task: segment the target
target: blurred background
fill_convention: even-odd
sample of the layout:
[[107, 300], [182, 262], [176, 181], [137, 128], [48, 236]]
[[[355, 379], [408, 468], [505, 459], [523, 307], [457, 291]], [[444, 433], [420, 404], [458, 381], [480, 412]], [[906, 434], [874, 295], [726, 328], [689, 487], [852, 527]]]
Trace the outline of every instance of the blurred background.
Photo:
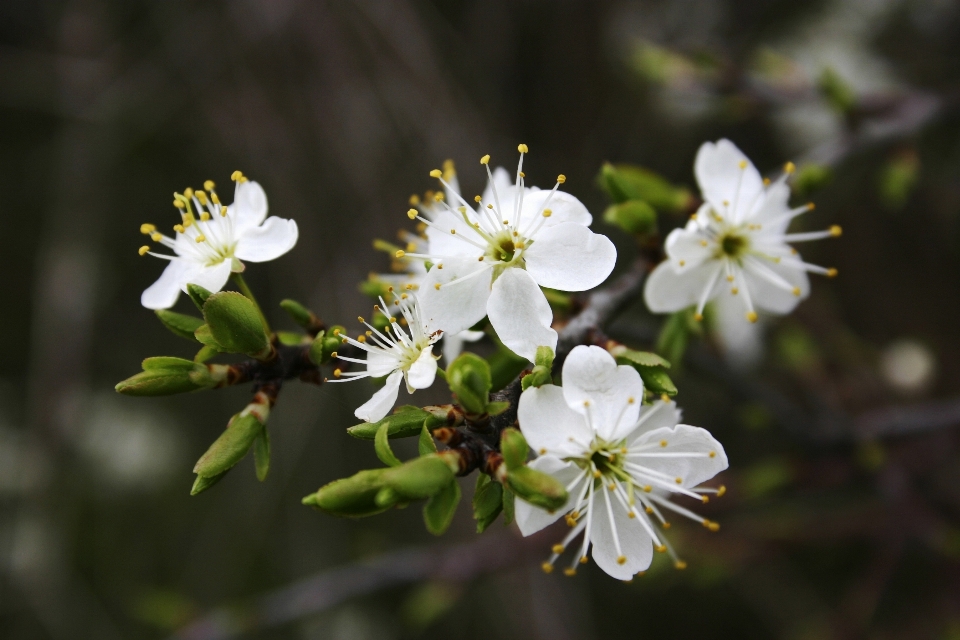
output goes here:
[[[960, 638], [960, 36], [960, 4], [949, 0], [481, 0], [6, 1], [0, 6], [0, 211], [4, 235], [0, 361], [0, 636], [14, 640], [77, 638], [635, 638]], [[192, 464], [249, 396], [246, 388], [159, 399], [119, 397], [112, 389], [149, 355], [192, 356], [192, 350], [139, 305], [139, 296], [165, 265], [137, 254], [140, 223], [175, 224], [171, 192], [241, 170], [266, 188], [273, 214], [297, 220], [302, 235], [295, 251], [247, 276], [275, 326], [292, 327], [275, 304], [284, 297], [300, 299], [333, 323], [370, 311], [356, 285], [389, 261], [371, 247], [372, 237], [394, 238], [411, 194], [433, 187], [428, 171], [453, 158], [467, 194], [482, 190], [481, 154], [511, 167], [518, 142], [529, 144], [528, 184], [550, 185], [558, 172], [620, 248], [622, 267], [635, 253], [631, 238], [599, 219], [608, 202], [595, 180], [603, 161], [643, 165], [696, 192], [691, 164], [701, 142], [729, 137], [769, 176], [790, 159], [798, 164], [797, 201], [818, 204], [797, 228], [843, 225], [844, 238], [802, 246], [806, 260], [838, 268], [839, 278], [814, 280], [813, 294], [792, 316], [765, 324], [764, 350], [752, 369], [727, 359], [708, 341], [694, 344], [674, 372], [687, 422], [710, 429], [729, 451], [728, 494], [703, 512], [723, 525], [716, 535], [685, 521], [670, 532], [690, 568], [676, 572], [665, 557], [630, 585], [616, 582], [589, 564], [574, 578], [539, 571], [552, 537], [522, 545], [515, 531], [496, 524], [478, 538], [466, 501], [446, 537], [426, 534], [416, 507], [356, 522], [332, 518], [301, 507], [300, 498], [330, 480], [377, 464], [372, 445], [346, 437], [363, 385], [287, 385], [271, 418], [272, 476], [260, 485], [247, 459], [215, 489], [191, 498]], [[613, 336], [649, 349], [661, 322], [636, 303], [610, 329]], [[684, 218], [664, 216], [663, 234]]]

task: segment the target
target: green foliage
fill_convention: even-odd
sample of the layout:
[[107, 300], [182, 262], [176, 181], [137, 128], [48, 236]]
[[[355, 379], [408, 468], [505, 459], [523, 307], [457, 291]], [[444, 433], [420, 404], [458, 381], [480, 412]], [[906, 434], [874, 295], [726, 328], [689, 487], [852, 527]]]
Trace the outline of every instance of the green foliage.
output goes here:
[[603, 215], [604, 222], [619, 227], [628, 233], [639, 235], [651, 234], [657, 232], [657, 215], [654, 209], [646, 202], [639, 200], [630, 200], [617, 204], [613, 204], [606, 209]]
[[203, 307], [207, 300], [213, 293], [199, 285], [191, 283], [187, 285], [187, 294], [201, 312], [203, 311]]
[[458, 482], [454, 479], [438, 492], [429, 498], [423, 509], [424, 522], [428, 531], [435, 535], [441, 535], [449, 528], [461, 498], [461, 490]]
[[312, 362], [317, 365], [326, 364], [331, 360], [333, 353], [340, 349], [343, 343], [343, 336], [346, 335], [346, 329], [342, 326], [336, 325], [325, 331], [320, 331], [314, 339], [311, 345], [309, 356]]
[[348, 434], [359, 439], [373, 440], [382, 426], [387, 426], [387, 436], [393, 438], [410, 437], [420, 435], [423, 428], [429, 429], [441, 425], [444, 419], [416, 406], [408, 405], [396, 409], [394, 413], [374, 423], [364, 423], [356, 425], [347, 429]]
[[285, 299], [280, 302], [280, 306], [291, 318], [296, 323], [304, 329], [310, 329], [313, 325], [316, 319], [315, 315], [303, 305], [296, 301], [291, 299]]
[[531, 386], [538, 387], [552, 383], [552, 370], [554, 358], [554, 351], [545, 345], [537, 348], [534, 367], [528, 375], [524, 376], [521, 380], [521, 385], [523, 391]]
[[605, 163], [602, 167], [598, 179], [600, 187], [605, 191], [615, 204], [622, 204], [628, 201], [639, 201], [658, 211], [674, 213], [685, 210], [692, 203], [692, 197], [689, 191], [675, 186], [658, 174], [645, 168], [630, 165]]
[[513, 469], [509, 469], [506, 478], [508, 487], [519, 497], [529, 503], [552, 512], [562, 507], [567, 501], [568, 495], [563, 485], [553, 477], [527, 466], [521, 466]]
[[264, 427], [260, 436], [256, 438], [253, 446], [256, 475], [259, 481], [264, 482], [269, 474], [270, 462], [270, 439], [268, 430]]
[[230, 421], [227, 428], [221, 435], [198, 460], [194, 468], [194, 473], [208, 478], [224, 473], [240, 461], [248, 452], [256, 439], [264, 433], [264, 426], [254, 414], [236, 414]]
[[204, 323], [203, 319], [197, 317], [168, 310], [156, 310], [155, 313], [158, 318], [166, 328], [176, 335], [188, 340], [195, 341], [196, 339], [194, 332]]
[[490, 366], [484, 359], [474, 354], [465, 352], [449, 365], [446, 373], [448, 385], [456, 396], [459, 404], [469, 413], [478, 415], [486, 412], [492, 385]]
[[375, 437], [375, 451], [378, 458], [386, 465], [392, 467], [399, 466], [403, 463], [394, 455], [388, 441], [388, 435], [389, 423], [385, 422], [378, 428]]
[[508, 428], [503, 431], [501, 438], [501, 452], [508, 470], [512, 470], [524, 466], [529, 454], [529, 447], [523, 435], [519, 430], [512, 428]]
[[133, 396], [163, 396], [190, 392], [211, 387], [216, 384], [206, 366], [192, 361], [173, 357], [155, 357], [145, 359], [142, 364], [143, 371], [117, 384], [114, 389], [121, 394]]
[[322, 487], [315, 493], [303, 498], [302, 503], [329, 514], [344, 517], [362, 517], [376, 514], [386, 510], [390, 505], [383, 506], [377, 503], [376, 498], [382, 488], [382, 476], [384, 469], [361, 471], [348, 478], [336, 480]]
[[437, 447], [430, 432], [424, 423], [421, 429], [421, 433], [418, 439], [418, 452], [420, 456], [428, 455], [433, 453], [437, 453]]
[[241, 293], [229, 291], [212, 294], [203, 305], [203, 313], [212, 338], [228, 352], [241, 353], [260, 359], [268, 357], [273, 351], [262, 317], [255, 303]]
[[834, 110], [843, 115], [849, 114], [856, 104], [856, 96], [851, 86], [831, 67], [825, 67], [818, 79], [818, 87], [822, 96]]
[[478, 474], [472, 502], [474, 519], [477, 523], [477, 532], [481, 533], [496, 520], [503, 508], [503, 486], [498, 482], [492, 481], [489, 475], [482, 473]]
[[670, 366], [669, 362], [655, 353], [637, 351], [621, 346], [611, 350], [618, 364], [632, 366], [637, 370], [643, 381], [646, 390], [659, 395], [664, 394], [675, 396], [678, 391], [666, 371]]

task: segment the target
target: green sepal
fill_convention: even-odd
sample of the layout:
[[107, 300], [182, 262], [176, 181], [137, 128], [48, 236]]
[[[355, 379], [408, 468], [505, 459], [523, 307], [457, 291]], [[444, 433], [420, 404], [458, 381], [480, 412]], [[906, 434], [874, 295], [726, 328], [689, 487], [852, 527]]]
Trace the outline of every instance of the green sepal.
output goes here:
[[447, 381], [450, 388], [457, 397], [458, 402], [469, 414], [482, 414], [486, 412], [490, 390], [492, 386], [490, 366], [484, 359], [474, 354], [467, 352], [460, 355], [447, 369]]
[[450, 526], [461, 498], [461, 490], [458, 482], [453, 480], [438, 492], [429, 498], [423, 509], [424, 522], [428, 531], [435, 535], [442, 535]]
[[552, 369], [555, 357], [554, 350], [547, 346], [539, 346], [536, 351], [534, 364], [537, 366], [542, 366], [548, 369]]
[[312, 363], [319, 366], [324, 363], [323, 358], [323, 352], [325, 332], [321, 330], [314, 338], [309, 349], [308, 355]]
[[209, 297], [203, 307], [204, 318], [215, 341], [229, 352], [245, 354], [255, 358], [262, 359], [270, 355], [273, 349], [256, 304], [241, 293], [230, 291], [213, 294]]
[[200, 311], [203, 312], [203, 307], [208, 298], [212, 295], [212, 292], [198, 285], [191, 283], [187, 285], [187, 291], [188, 295]]
[[268, 475], [270, 466], [270, 439], [268, 430], [264, 427], [260, 436], [256, 438], [253, 445], [255, 466], [256, 474], [259, 481], [264, 482]]
[[264, 426], [253, 414], [242, 415], [238, 414], [230, 420], [227, 428], [221, 435], [198, 460], [194, 468], [194, 474], [210, 477], [225, 472], [235, 465], [247, 454], [257, 437], [263, 432]]
[[155, 313], [163, 325], [174, 334], [185, 339], [193, 341], [196, 340], [194, 333], [204, 322], [201, 318], [164, 309], [160, 310], [156, 310]]
[[657, 210], [675, 212], [682, 210], [689, 206], [692, 197], [689, 191], [675, 186], [661, 176], [647, 169], [629, 165], [615, 165], [604, 163], [597, 181], [615, 203], [621, 203], [631, 200], [642, 200]]
[[194, 357], [194, 362], [199, 363], [204, 363], [220, 353], [217, 349], [208, 345], [203, 345]]
[[410, 500], [427, 498], [437, 493], [449, 483], [454, 480], [454, 473], [446, 461], [437, 454], [413, 458], [400, 466], [384, 469], [382, 477], [383, 485], [391, 488], [404, 498]]
[[191, 496], [196, 495], [210, 488], [222, 479], [227, 474], [227, 470], [221, 473], [211, 477], [198, 475], [195, 480], [194, 484], [192, 486], [190, 494]]
[[426, 423], [422, 427], [418, 441], [418, 451], [420, 456], [424, 456], [437, 453], [437, 446], [430, 432], [427, 428]]
[[388, 425], [387, 435], [392, 438], [409, 437], [420, 435], [421, 431], [424, 427], [430, 429], [443, 423], [442, 419], [416, 406], [408, 405], [396, 409], [394, 413], [374, 423], [364, 423], [356, 425], [347, 429], [348, 434], [359, 439], [373, 440], [381, 426]]
[[618, 227], [631, 234], [638, 235], [644, 235], [656, 232], [657, 228], [657, 214], [651, 206], [642, 200], [628, 200], [623, 202], [609, 206], [603, 214], [604, 221]]
[[281, 308], [288, 314], [295, 323], [305, 329], [309, 329], [314, 326], [316, 320], [316, 316], [302, 304], [292, 299], [284, 299], [279, 303]]
[[515, 493], [505, 486], [503, 488], [503, 494], [502, 503], [504, 519], [504, 525], [507, 526], [513, 522], [515, 517]]
[[479, 472], [472, 502], [474, 519], [477, 523], [477, 533], [481, 533], [496, 520], [503, 508], [503, 488], [500, 483], [492, 481], [490, 476]]
[[351, 477], [337, 480], [322, 487], [316, 492], [302, 499], [302, 503], [333, 515], [344, 517], [362, 517], [377, 514], [390, 507], [377, 505], [376, 498], [382, 487], [381, 479], [385, 469], [362, 470]]
[[514, 428], [506, 428], [501, 435], [501, 452], [508, 470], [510, 471], [525, 466], [529, 453], [529, 447], [524, 437], [520, 431]]
[[635, 367], [638, 371], [643, 381], [645, 390], [650, 391], [656, 394], [665, 394], [672, 397], [676, 395], [678, 390], [665, 370], [659, 367]]
[[525, 375], [521, 380], [521, 389], [525, 390], [531, 386], [538, 387], [553, 383], [552, 374], [552, 368], [555, 355], [551, 347], [541, 346], [536, 349], [535, 365], [529, 374]]
[[388, 436], [389, 423], [383, 423], [376, 432], [375, 439], [375, 451], [378, 458], [386, 465], [392, 467], [400, 466], [402, 463], [395, 455], [389, 445]]
[[509, 469], [506, 478], [509, 488], [519, 497], [529, 503], [552, 512], [560, 508], [567, 502], [568, 495], [562, 483], [551, 476], [527, 466], [521, 466], [517, 468]]

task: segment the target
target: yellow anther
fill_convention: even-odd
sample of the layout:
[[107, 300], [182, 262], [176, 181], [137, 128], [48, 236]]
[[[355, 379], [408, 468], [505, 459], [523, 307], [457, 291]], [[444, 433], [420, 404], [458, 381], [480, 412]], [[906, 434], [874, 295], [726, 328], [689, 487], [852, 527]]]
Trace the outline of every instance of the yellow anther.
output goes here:
[[395, 253], [395, 258], [403, 258], [405, 255], [405, 251], [403, 250], [397, 250]]
[[474, 201], [478, 203], [479, 203], [483, 200], [482, 199], [480, 195], [477, 195], [474, 197]]
[[520, 178], [525, 178], [525, 173], [521, 171], [517, 173], [518, 174]]
[[733, 295], [737, 295], [739, 290], [737, 290], [739, 289], [735, 287], [731, 289], [731, 294]]
[[632, 404], [631, 405], [635, 403], [635, 398], [633, 397], [629, 397], [628, 400], [628, 404]]
[[488, 154], [486, 155], [485, 155], [480, 159], [480, 163], [484, 165], [488, 164], [490, 160], [490, 155]]
[[192, 188], [188, 187], [184, 190], [184, 197], [189, 200], [190, 199], [194, 196], [194, 192]]
[[212, 218], [211, 217], [209, 213], [210, 212], [204, 211], [200, 214], [200, 220], [205, 222], [210, 220]]
[[826, 276], [830, 278], [835, 278], [838, 274], [838, 270], [835, 268], [829, 268], [827, 271]]
[[721, 497], [726, 493], [726, 489], [725, 485], [721, 485], [718, 489], [717, 493], [717, 497]]
[[197, 243], [201, 243], [205, 241], [206, 241], [206, 239], [205, 235], [201, 234], [197, 236], [196, 236], [195, 240]]
[[842, 228], [838, 225], [832, 225], [829, 229], [831, 236], [838, 237], [842, 235]]
[[548, 562], [544, 562], [541, 566], [541, 568], [544, 572], [548, 574], [552, 573], [553, 569], [553, 565], [552, 564]]
[[677, 560], [674, 565], [676, 569], [681, 570], [683, 570], [687, 568], [687, 564], [686, 562], [681, 560]]
[[668, 444], [667, 440], [661, 440], [659, 443], [661, 447], [666, 447]]
[[185, 203], [181, 200], [175, 199], [173, 203], [173, 205], [179, 209], [183, 209], [185, 207]]
[[714, 451], [709, 452], [709, 458], [715, 458], [716, 456], [716, 452]]
[[149, 235], [156, 231], [156, 225], [145, 223], [140, 226], [140, 232], [145, 235]]
[[595, 478], [599, 479], [602, 475], [600, 471], [598, 470], [594, 470], [592, 474], [594, 478]]
[[528, 148], [526, 144], [519, 144], [517, 148], [520, 153], [528, 153]]
[[340, 330], [341, 329], [337, 328], [333, 330], [333, 335], [335, 336], [339, 336], [340, 334]]
[[403, 300], [407, 299], [409, 297], [408, 294], [404, 293], [402, 293], [400, 297], [401, 297], [402, 301]]
[[406, 245], [406, 251], [409, 252], [414, 252], [416, 248], [416, 247], [415, 243], [411, 242]]
[[786, 174], [791, 174], [795, 171], [796, 167], [794, 163], [792, 162], [787, 162], [784, 166], [784, 170]]
[[429, 175], [434, 178], [438, 178], [442, 177], [442, 171], [438, 169], [435, 169], [430, 171]]
[[672, 523], [664, 521], [666, 522], [663, 522], [662, 527], [665, 529], [669, 529], [671, 528], [671, 524]]
[[701, 500], [703, 504], [707, 504], [710, 501], [708, 496], [706, 495], [701, 495]]
[[686, 263], [685, 260], [679, 260], [679, 266], [684, 267]]
[[768, 186], [771, 184], [771, 180], [769, 178], [765, 177], [764, 176], [763, 181], [764, 186]]
[[617, 559], [617, 563], [621, 565], [625, 564], [627, 560], [626, 556], [620, 555]]
[[147, 245], [143, 245], [145, 246], [141, 246], [138, 250], [138, 254], [141, 256], [145, 255], [148, 251], [149, 253], [150, 247]]
[[815, 203], [811, 202], [808, 202], [806, 206], [807, 210], [810, 211], [814, 210], [816, 207]]
[[705, 240], [701, 240], [700, 242], [701, 246], [705, 247], [708, 246], [708, 242]]
[[451, 235], [455, 235], [456, 233], [456, 229], [451, 229], [450, 231]]
[[391, 323], [395, 323], [397, 320], [397, 318], [392, 316], [389, 318], [389, 322]]
[[733, 282], [734, 280], [734, 276], [732, 275], [728, 275], [727, 274], [726, 279], [729, 282]]
[[552, 548], [553, 553], [557, 554], [561, 554], [564, 550], [564, 546], [561, 544], [554, 544]]
[[418, 211], [414, 208], [410, 208], [407, 212], [407, 217], [411, 220], [415, 219], [418, 215]]
[[608, 490], [612, 491], [616, 489], [616, 485], [613, 483], [612, 483], [607, 486]]
[[670, 401], [670, 397], [665, 393], [661, 394], [661, 400], [664, 402], [668, 402]]
[[331, 353], [331, 358], [337, 358], [338, 356], [338, 352], [335, 351]]
[[488, 203], [487, 206], [487, 208], [491, 210], [493, 209], [493, 205]]
[[587, 564], [589, 560], [589, 559], [585, 554], [583, 557], [582, 555], [579, 561], [582, 564]]
[[792, 290], [793, 295], [798, 296], [802, 295], [801, 294], [801, 289], [798, 287], [794, 287]]
[[703, 320], [703, 315], [699, 313], [696, 313], [694, 316], [695, 321], [699, 321], [698, 322]]
[[547, 449], [545, 448], [540, 448], [539, 450], [539, 454], [541, 455], [545, 455], [547, 453]]
[[564, 569], [564, 575], [570, 577], [572, 577], [576, 575], [576, 569], [572, 567], [569, 567]]
[[662, 553], [666, 552], [667, 549], [665, 545], [659, 545], [654, 547], [655, 551]]
[[357, 319], [359, 323], [365, 323], [365, 319], [361, 316], [357, 316], [359, 317]]
[[484, 261], [484, 256], [479, 256], [477, 260], [481, 262]]
[[159, 232], [155, 232], [151, 234], [151, 240], [155, 242], [160, 242], [163, 238], [162, 234], [158, 233]]
[[675, 478], [675, 483], [679, 485], [681, 485], [683, 481], [682, 478], [678, 477]]
[[542, 212], [543, 217], [547, 218], [551, 217], [552, 213], [552, 209], [544, 209], [543, 214]]
[[366, 341], [366, 335], [362, 334], [361, 334], [357, 336], [357, 341], [361, 343], [365, 343]]
[[241, 171], [237, 170], [231, 174], [231, 180], [234, 181], [240, 181], [243, 177], [243, 175]]
[[633, 519], [637, 518], [636, 517], [636, 515], [634, 511], [629, 511], [628, 514], [628, 518]]
[[436, 290], [439, 290], [441, 288], [441, 284], [440, 283], [436, 283], [434, 286]]
[[557, 178], [557, 182], [560, 184], [564, 184], [566, 180], [566, 176], [564, 174], [560, 174]]
[[709, 531], [715, 532], [719, 530], [720, 526], [718, 523], [707, 520], [703, 520], [703, 526], [706, 527]]
[[341, 377], [342, 373], [341, 369], [337, 368], [336, 368], [333, 373], [336, 379]]
[[757, 312], [751, 311], [746, 314], [746, 318], [752, 323], [753, 323], [757, 322], [758, 318]]
[[[653, 490], [651, 485], [646, 485], [643, 487], [643, 491], [649, 493]], [[652, 513], [652, 509], [648, 507], [647, 510], [648, 513]]]
[[226, 217], [228, 213], [228, 207], [224, 206], [225, 207], [222, 207], [220, 211], [220, 215], [223, 217]]
[[739, 163], [739, 168], [742, 169], [746, 169], [748, 164], [746, 160], [741, 160]]
[[194, 194], [197, 198], [202, 204], [206, 204], [207, 202], [207, 197], [205, 192], [201, 190], [199, 190]]
[[216, 193], [215, 192], [211, 192], [210, 197], [213, 202], [218, 205], [221, 204], [220, 200]]
[[438, 192], [434, 194], [433, 198], [435, 202], [441, 202], [444, 200], [444, 196], [443, 192]]
[[208, 191], [212, 191], [215, 187], [215, 183], [211, 180], [205, 180], [203, 184], [205, 189]]
[[178, 224], [173, 226], [173, 228], [176, 232], [181, 233], [181, 234], [185, 232], [185, 227], [182, 225]]

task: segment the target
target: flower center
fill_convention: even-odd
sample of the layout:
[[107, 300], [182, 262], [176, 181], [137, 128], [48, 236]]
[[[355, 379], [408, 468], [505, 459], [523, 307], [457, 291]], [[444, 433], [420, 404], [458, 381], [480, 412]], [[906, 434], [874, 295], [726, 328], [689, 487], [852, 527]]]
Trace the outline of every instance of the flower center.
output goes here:
[[721, 236], [718, 242], [722, 256], [725, 256], [734, 259], [739, 259], [745, 254], [749, 246], [748, 238], [735, 232], [728, 232]]
[[509, 263], [513, 261], [519, 248], [517, 245], [517, 238], [507, 229], [494, 236], [489, 243], [485, 256], [495, 261]]

